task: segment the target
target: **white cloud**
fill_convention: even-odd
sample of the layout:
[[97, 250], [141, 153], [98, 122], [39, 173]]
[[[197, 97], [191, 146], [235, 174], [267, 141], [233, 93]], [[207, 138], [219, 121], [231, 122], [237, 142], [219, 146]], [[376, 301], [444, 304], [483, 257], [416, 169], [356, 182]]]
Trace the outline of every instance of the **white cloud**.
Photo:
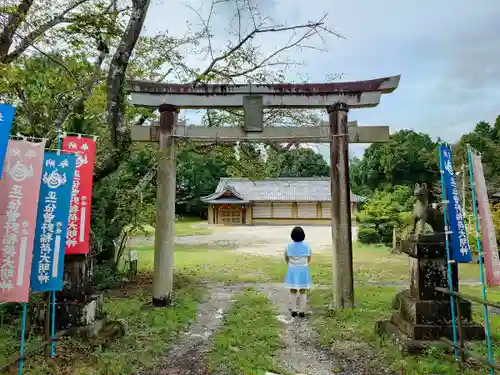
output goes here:
[[[451, 141], [458, 139], [461, 134], [472, 129], [479, 120], [492, 121], [500, 112], [500, 28], [497, 23], [500, 18], [500, 0], [484, 0], [477, 4], [467, 0], [443, 0], [439, 1], [421, 0], [387, 0], [383, 1], [365, 0], [352, 1], [322, 0], [260, 0], [261, 9], [278, 24], [294, 24], [317, 20], [328, 12], [327, 25], [347, 38], [343, 40], [332, 37], [328, 39], [328, 52], [303, 50], [292, 57], [305, 61], [305, 65], [287, 72], [289, 81], [307, 77], [314, 81], [321, 81], [330, 73], [343, 72], [346, 80], [360, 80], [391, 75], [402, 74], [400, 86], [394, 93], [384, 97], [378, 108], [351, 111], [350, 118], [365, 124], [391, 125], [392, 130], [409, 128]], [[182, 1], [154, 0], [145, 26], [150, 34], [167, 28], [171, 33], [180, 35], [186, 33], [188, 21], [195, 27], [197, 22], [195, 13], [188, 9]], [[218, 12], [214, 18], [216, 38], [221, 45], [226, 45], [228, 37], [226, 30], [229, 26], [231, 10]], [[255, 40], [268, 52], [287, 42], [285, 34], [267, 34]], [[207, 13], [209, 0], [188, 0], [191, 5], [198, 8], [203, 3]], [[192, 55], [188, 60], [201, 68], [206, 62]], [[360, 149], [358, 144], [352, 149]]]

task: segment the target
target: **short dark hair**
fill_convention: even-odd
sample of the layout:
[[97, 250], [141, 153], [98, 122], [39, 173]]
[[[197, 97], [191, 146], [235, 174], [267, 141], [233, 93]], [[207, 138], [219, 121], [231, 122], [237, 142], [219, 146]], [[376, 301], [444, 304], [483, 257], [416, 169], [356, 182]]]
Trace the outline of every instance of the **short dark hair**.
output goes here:
[[291, 233], [291, 239], [295, 242], [300, 242], [304, 241], [305, 237], [305, 233], [303, 229], [301, 227], [297, 226], [298, 227], [294, 227]]

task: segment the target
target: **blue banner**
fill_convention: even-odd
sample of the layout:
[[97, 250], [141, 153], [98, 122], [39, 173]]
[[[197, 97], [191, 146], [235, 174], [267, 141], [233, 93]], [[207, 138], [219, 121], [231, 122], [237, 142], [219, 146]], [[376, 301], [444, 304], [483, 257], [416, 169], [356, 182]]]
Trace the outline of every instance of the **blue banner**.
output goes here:
[[0, 179], [2, 178], [4, 161], [8, 144], [8, 142], [11, 130], [15, 112], [15, 107], [9, 104], [0, 104]]
[[35, 235], [30, 287], [33, 292], [53, 291], [62, 290], [63, 284], [64, 260], [67, 230], [73, 182], [76, 168], [76, 154], [45, 152], [41, 184], [39, 196], [36, 228]]
[[451, 240], [452, 250], [451, 259], [459, 263], [467, 263], [472, 262], [472, 255], [469, 248], [467, 232], [464, 221], [463, 213], [452, 166], [452, 154], [450, 146], [446, 144], [440, 144], [440, 163], [444, 179], [446, 200], [450, 203], [447, 205], [449, 220], [449, 228], [451, 232]]

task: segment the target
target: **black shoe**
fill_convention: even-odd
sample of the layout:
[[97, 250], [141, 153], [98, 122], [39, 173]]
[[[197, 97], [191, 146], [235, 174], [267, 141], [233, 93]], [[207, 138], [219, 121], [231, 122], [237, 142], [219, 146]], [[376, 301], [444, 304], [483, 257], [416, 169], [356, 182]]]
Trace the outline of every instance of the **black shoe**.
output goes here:
[[294, 311], [292, 311], [291, 316], [293, 317], [297, 317], [298, 313]]
[[304, 312], [300, 312], [299, 315], [300, 318], [304, 318], [305, 317], [305, 313]]

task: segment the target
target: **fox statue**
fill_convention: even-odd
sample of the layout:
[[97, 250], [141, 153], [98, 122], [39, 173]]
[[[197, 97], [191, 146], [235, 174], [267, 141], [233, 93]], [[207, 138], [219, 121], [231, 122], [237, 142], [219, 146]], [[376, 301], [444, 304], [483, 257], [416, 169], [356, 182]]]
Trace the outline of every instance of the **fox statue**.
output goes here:
[[416, 233], [417, 225], [418, 223], [418, 234], [424, 234], [424, 228], [426, 223], [430, 225], [434, 232], [445, 232], [444, 223], [444, 215], [439, 209], [430, 207], [428, 201], [428, 193], [427, 184], [425, 183], [420, 184], [416, 182], [414, 190], [414, 195], [418, 198], [413, 208], [412, 215], [413, 221], [411, 233]]

